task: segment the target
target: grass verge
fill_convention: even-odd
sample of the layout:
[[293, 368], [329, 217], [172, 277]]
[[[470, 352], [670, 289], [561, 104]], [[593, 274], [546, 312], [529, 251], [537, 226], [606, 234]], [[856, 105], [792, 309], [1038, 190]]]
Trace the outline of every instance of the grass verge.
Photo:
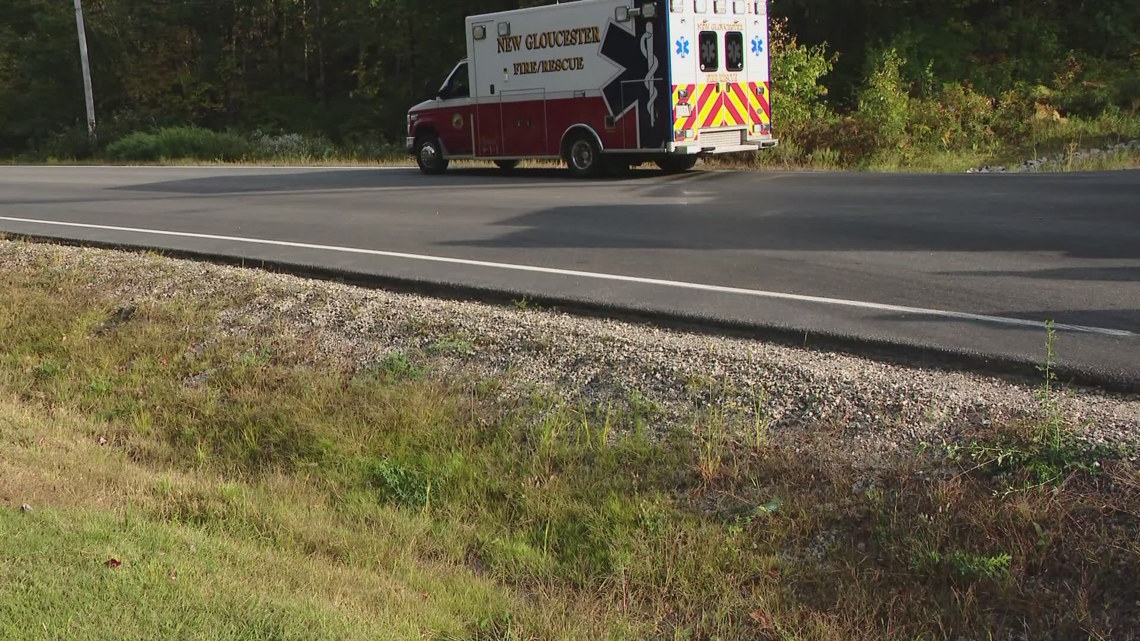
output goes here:
[[[1126, 144], [1140, 136], [1140, 119], [1105, 115], [1097, 119], [1074, 119], [1055, 122], [1031, 121], [1016, 143], [984, 134], [970, 144], [963, 141], [934, 143], [914, 134], [896, 144], [886, 146], [859, 138], [866, 133], [856, 121], [831, 120], [822, 133], [796, 124], [775, 148], [747, 154], [727, 154], [705, 158], [705, 167], [726, 170], [844, 170], [890, 172], [959, 173], [985, 166], [1016, 168], [1031, 159], [1044, 159], [1034, 170], [1052, 172], [1117, 170], [1140, 167], [1140, 147]], [[258, 131], [246, 135], [193, 127], [170, 127], [148, 131], [136, 131], [114, 140], [100, 150], [88, 150], [85, 154], [45, 153], [23, 160], [51, 165], [64, 164], [223, 165], [324, 166], [409, 166], [414, 161], [400, 144], [336, 144], [322, 137], [309, 137], [296, 134], [269, 134]], [[524, 167], [558, 167], [563, 163], [548, 161], [527, 161]], [[458, 161], [456, 167], [491, 167], [491, 162]]]
[[[430, 360], [390, 358], [358, 370], [321, 359], [300, 336], [218, 337], [212, 321], [232, 300], [180, 297], [126, 308], [91, 286], [82, 271], [43, 266], [0, 273], [0, 571], [0, 637], [269, 639], [308, 638], [471, 639], [759, 639], [1008, 638], [1019, 633], [1035, 639], [1122, 638], [1140, 631], [1140, 470], [1117, 453], [1079, 450], [1089, 460], [1041, 483], [1035, 467], [1018, 458], [1000, 469], [972, 464], [951, 450], [907, 453], [871, 472], [827, 447], [827, 436], [793, 446], [736, 425], [726, 411], [695, 412], [689, 426], [658, 440], [646, 437], [644, 413], [569, 404], [556, 396], [502, 401], [494, 381], [433, 377]], [[973, 435], [975, 444], [1034, 445], [1033, 434], [1061, 434], [1045, 401], [1040, 426], [1004, 426]]]

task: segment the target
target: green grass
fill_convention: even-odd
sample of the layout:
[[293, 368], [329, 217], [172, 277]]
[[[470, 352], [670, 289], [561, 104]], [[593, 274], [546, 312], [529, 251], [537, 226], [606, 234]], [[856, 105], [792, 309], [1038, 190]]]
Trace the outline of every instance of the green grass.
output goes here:
[[306, 638], [477, 639], [941, 639], [1025, 631], [1033, 639], [1108, 638], [1138, 633], [1136, 572], [1140, 571], [1140, 471], [1119, 457], [1098, 457], [1096, 475], [1079, 468], [1050, 485], [1016, 484], [934, 452], [906, 454], [870, 472], [828, 447], [827, 426], [817, 426], [818, 439], [783, 445], [762, 422], [743, 424], [717, 397], [722, 382], [693, 385], [709, 395], [685, 428], [655, 439], [646, 428], [660, 410], [632, 389], [621, 404], [596, 408], [546, 396], [503, 402], [493, 381], [462, 381], [434, 375], [432, 358], [452, 359], [476, 342], [459, 333], [421, 355], [396, 353], [360, 370], [319, 359], [301, 336], [220, 337], [212, 321], [223, 308], [253, 293], [239, 288], [206, 302], [185, 296], [131, 307], [105, 297], [82, 272], [44, 265], [0, 270], [0, 550], [0, 637], [272, 639]]

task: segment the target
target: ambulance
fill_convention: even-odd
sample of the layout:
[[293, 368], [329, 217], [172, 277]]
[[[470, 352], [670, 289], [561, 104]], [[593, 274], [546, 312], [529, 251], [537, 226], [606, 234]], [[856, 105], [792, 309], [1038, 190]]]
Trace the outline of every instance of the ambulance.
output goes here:
[[508, 171], [526, 158], [565, 162], [572, 175], [594, 176], [652, 162], [669, 173], [691, 170], [702, 155], [757, 151], [777, 145], [772, 129], [767, 0], [579, 0], [538, 7], [470, 16], [465, 19], [466, 53], [430, 98], [411, 108], [407, 115], [407, 148], [424, 174], [444, 173], [452, 160], [488, 160]]

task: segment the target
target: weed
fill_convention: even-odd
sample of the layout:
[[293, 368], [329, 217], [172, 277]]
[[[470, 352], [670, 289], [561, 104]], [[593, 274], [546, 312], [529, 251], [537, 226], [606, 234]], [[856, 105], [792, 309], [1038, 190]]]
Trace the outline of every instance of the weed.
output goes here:
[[1038, 391], [1039, 406], [1042, 416], [1040, 433], [1036, 436], [1039, 442], [1048, 444], [1052, 449], [1060, 448], [1065, 434], [1065, 420], [1053, 389], [1053, 385], [1056, 379], [1055, 364], [1055, 345], [1056, 337], [1054, 321], [1050, 318], [1046, 323], [1045, 361], [1038, 369], [1043, 373], [1044, 379]]
[[723, 418], [719, 411], [714, 410], [696, 421], [694, 425], [694, 432], [697, 438], [699, 446], [698, 461], [698, 471], [705, 484], [709, 484], [715, 481], [722, 472], [728, 439]]
[[464, 333], [457, 333], [449, 334], [434, 342], [430, 351], [436, 354], [469, 355], [475, 355], [475, 342], [472, 337]]
[[629, 390], [626, 395], [630, 413], [630, 419], [633, 424], [635, 433], [642, 434], [645, 428], [654, 421], [664, 414], [664, 410], [660, 404], [646, 397], [637, 390]]
[[1107, 446], [1083, 443], [1073, 435], [1061, 410], [1054, 385], [1056, 379], [1055, 360], [1055, 328], [1052, 320], [1046, 321], [1045, 360], [1039, 367], [1044, 379], [1036, 391], [1040, 418], [1027, 435], [1015, 433], [1000, 434], [995, 438], [974, 441], [965, 446], [952, 446], [949, 450], [950, 459], [960, 463], [969, 462], [972, 466], [967, 472], [976, 471], [997, 477], [1001, 481], [1003, 494], [1049, 486], [1055, 486], [1074, 474], [1096, 476], [1102, 469], [1102, 460], [1119, 457], [1121, 453]]
[[766, 391], [762, 389], [754, 389], [751, 396], [752, 400], [752, 446], [758, 452], [768, 444], [772, 421], [772, 417], [767, 409], [769, 397]]
[[917, 563], [922, 569], [929, 571], [931, 567], [941, 567], [946, 568], [961, 578], [972, 581], [985, 580], [995, 581], [1008, 579], [1012, 557], [1005, 553], [991, 556], [971, 554], [958, 551], [954, 551], [945, 555], [937, 551], [930, 551], [925, 559]]
[[63, 371], [63, 367], [54, 361], [47, 360], [36, 365], [33, 369], [33, 375], [36, 380], [43, 382], [55, 377]]
[[400, 350], [388, 354], [379, 362], [369, 367], [367, 371], [388, 379], [399, 381], [415, 380], [423, 377], [426, 373], [426, 369], [414, 363], [408, 355]]
[[[384, 460], [372, 461], [366, 468], [366, 477], [368, 485], [379, 490], [384, 498], [404, 507], [419, 508], [429, 508], [433, 489], [433, 479], [423, 472]], [[435, 485], [437, 492], [439, 487], [438, 480]]]

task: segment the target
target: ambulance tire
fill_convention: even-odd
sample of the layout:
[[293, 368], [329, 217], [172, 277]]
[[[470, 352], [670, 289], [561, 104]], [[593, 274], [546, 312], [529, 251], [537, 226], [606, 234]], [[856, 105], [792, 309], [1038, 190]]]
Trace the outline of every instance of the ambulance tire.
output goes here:
[[594, 177], [600, 175], [603, 168], [603, 162], [599, 148], [593, 137], [585, 133], [577, 133], [566, 142], [564, 156], [571, 174], [577, 177]]
[[493, 161], [496, 166], [501, 170], [507, 172], [514, 170], [519, 164], [520, 160], [514, 159], [516, 160], [497, 160]]
[[418, 166], [422, 173], [432, 175], [445, 173], [450, 161], [442, 155], [442, 145], [437, 136], [433, 134], [423, 134], [417, 140], [415, 146], [415, 153]]
[[696, 155], [676, 155], [663, 158], [656, 161], [657, 166], [666, 173], [682, 173], [694, 168], [698, 159]]

